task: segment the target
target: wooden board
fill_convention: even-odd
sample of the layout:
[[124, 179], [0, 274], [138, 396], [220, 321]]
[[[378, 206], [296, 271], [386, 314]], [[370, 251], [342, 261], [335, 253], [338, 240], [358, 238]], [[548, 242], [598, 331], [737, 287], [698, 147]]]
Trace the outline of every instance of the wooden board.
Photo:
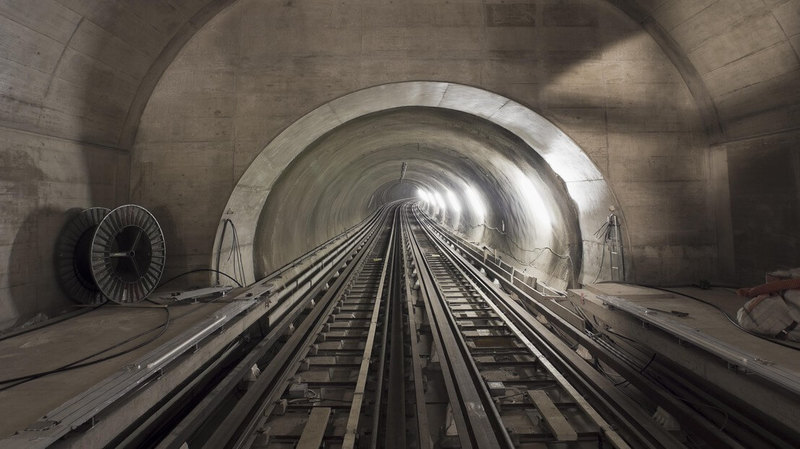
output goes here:
[[536, 407], [540, 412], [546, 424], [558, 441], [575, 441], [578, 437], [577, 433], [551, 400], [544, 391], [538, 390], [528, 390], [527, 392]]
[[318, 449], [321, 445], [328, 423], [331, 412], [331, 407], [314, 407], [311, 411], [310, 415], [305, 425], [300, 439], [296, 447], [298, 449]]

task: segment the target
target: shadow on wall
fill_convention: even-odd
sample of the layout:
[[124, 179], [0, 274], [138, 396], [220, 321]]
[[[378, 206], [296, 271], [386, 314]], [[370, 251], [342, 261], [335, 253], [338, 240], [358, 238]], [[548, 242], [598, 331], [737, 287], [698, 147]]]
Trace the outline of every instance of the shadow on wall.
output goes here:
[[75, 107], [82, 111], [80, 116], [61, 116], [59, 125], [69, 129], [69, 133], [55, 133], [60, 137], [3, 129], [3, 142], [0, 148], [0, 180], [3, 184], [3, 194], [0, 203], [4, 217], [0, 247], [7, 259], [3, 261], [6, 274], [0, 286], [0, 329], [24, 324], [33, 318], [42, 319], [43, 315], [52, 316], [75, 305], [59, 287], [54, 267], [55, 245], [63, 226], [79, 211], [91, 207], [104, 207], [113, 208], [128, 201], [129, 154], [97, 133], [98, 124], [90, 98], [92, 90], [102, 90], [108, 87], [108, 81], [102, 73], [91, 72], [86, 78], [86, 84], [81, 86], [83, 94], [74, 100], [78, 104], [63, 104], [62, 107]]
[[35, 323], [64, 312], [75, 306], [60, 289], [56, 281], [55, 260], [56, 241], [61, 230], [65, 224], [83, 209], [77, 208], [66, 210], [52, 207], [38, 208], [30, 213], [21, 224], [15, 237], [8, 260], [8, 296], [1, 303], [4, 309], [0, 315], [0, 329]]
[[[165, 205], [161, 205], [149, 209], [160, 225], [166, 240], [167, 265], [161, 279], [162, 284], [176, 276], [201, 267], [208, 267], [207, 256], [201, 255], [201, 260], [199, 264], [192, 261], [191, 256], [192, 250], [187, 242], [187, 235], [190, 240], [193, 233], [191, 229], [179, 229], [171, 209]], [[172, 287], [177, 288], [207, 287], [211, 276], [207, 270], [199, 272], [183, 275], [168, 284]], [[175, 257], [170, 258], [170, 254], [188, 255], [176, 261]]]

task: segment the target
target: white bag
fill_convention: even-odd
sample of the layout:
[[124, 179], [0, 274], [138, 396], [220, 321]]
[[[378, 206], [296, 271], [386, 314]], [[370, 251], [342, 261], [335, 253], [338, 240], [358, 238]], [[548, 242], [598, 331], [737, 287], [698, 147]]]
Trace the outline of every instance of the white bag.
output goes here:
[[750, 300], [741, 307], [737, 314], [737, 320], [742, 327], [748, 330], [774, 338], [800, 341], [800, 300], [800, 290], [786, 290], [782, 295], [759, 296]]

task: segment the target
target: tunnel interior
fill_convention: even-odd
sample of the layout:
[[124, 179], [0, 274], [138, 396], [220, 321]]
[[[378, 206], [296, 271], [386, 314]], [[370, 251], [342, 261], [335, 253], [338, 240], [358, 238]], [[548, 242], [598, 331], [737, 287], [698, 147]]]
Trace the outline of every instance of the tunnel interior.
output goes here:
[[424, 211], [469, 240], [499, 250], [524, 272], [559, 287], [565, 287], [580, 269], [582, 239], [575, 206], [564, 183], [539, 154], [511, 132], [480, 118], [458, 111], [421, 107], [403, 107], [374, 113], [352, 120], [333, 129], [308, 146], [281, 174], [269, 194], [258, 221], [254, 253], [256, 277], [264, 276], [310, 248], [351, 226], [388, 202], [401, 199], [417, 201]]
[[[162, 224], [168, 245], [167, 277], [215, 265], [222, 220], [236, 222], [248, 268], [247, 281], [359, 218], [375, 204], [416, 193], [449, 189], [462, 203], [459, 231], [529, 264], [544, 278], [587, 282], [607, 278], [597, 265], [603, 249], [593, 235], [615, 204], [623, 221], [628, 281], [680, 286], [702, 280], [749, 284], [761, 281], [766, 270], [796, 266], [798, 250], [798, 103], [800, 99], [800, 26], [798, 0], [717, 0], [690, 2], [675, 0], [528, 0], [517, 2], [423, 2], [317, 1], [219, 0], [130, 2], [53, 0], [40, 2], [0, 2], [0, 35], [13, 45], [0, 51], [0, 127], [4, 217], [1, 236], [0, 327], [18, 326], [41, 314], [51, 316], [73, 306], [59, 288], [52, 265], [54, 241], [74, 210], [134, 203], [149, 208]], [[407, 184], [392, 184], [402, 168], [374, 159], [377, 181], [359, 181], [352, 205], [325, 189], [326, 197], [349, 211], [323, 213], [322, 200], [302, 205], [311, 237], [292, 236], [261, 221], [264, 199], [270, 196], [269, 211], [278, 207], [274, 181], [291, 161], [322, 136], [311, 126], [292, 136], [280, 135], [307, 114], [359, 90], [422, 81], [474, 87], [500, 96], [499, 103], [484, 102], [479, 110], [456, 109], [487, 120], [518, 136], [543, 159], [560, 179], [553, 180], [532, 152], [520, 171], [541, 196], [542, 207], [566, 225], [556, 233], [512, 206], [514, 184], [460, 161], [433, 176], [435, 165], [408, 161]], [[580, 148], [589, 171], [575, 174], [564, 168], [580, 166], [546, 151], [552, 142], [534, 142], [522, 136], [528, 121], [488, 120], [508, 99], [550, 121]], [[324, 133], [364, 115], [399, 107], [449, 107], [448, 100], [413, 101], [420, 90], [375, 109], [362, 102], [315, 115]], [[467, 230], [474, 223], [463, 180], [487, 203], [485, 226]], [[442, 155], [442, 165], [468, 150], [428, 142], [424, 150]], [[398, 152], [401, 144], [413, 151], [423, 144], [411, 138], [379, 149]], [[512, 241], [529, 250], [550, 244], [560, 256], [522, 251]], [[271, 244], [277, 255], [264, 255], [263, 244]], [[398, 93], [387, 88], [377, 104]], [[569, 203], [553, 206], [567, 190]], [[186, 276], [186, 286], [200, 282], [200, 277]]]
[[[429, 373], [466, 354], [487, 371], [461, 366], [485, 395], [485, 410], [505, 411], [541, 428], [543, 414], [522, 416], [518, 403], [551, 397], [547, 408], [569, 414], [575, 407], [538, 381], [541, 366], [568, 357], [593, 374], [604, 411], [625, 413], [642, 405], [641, 422], [688, 442], [693, 431], [667, 429], [674, 406], [685, 409], [681, 427], [747, 437], [731, 447], [794, 447], [799, 427], [800, 359], [783, 338], [800, 334], [798, 315], [775, 313], [789, 322], [756, 336], [741, 332], [753, 306], [787, 299], [784, 293], [754, 300], [744, 297], [777, 272], [797, 276], [800, 240], [800, 0], [446, 0], [409, 2], [361, 0], [0, 0], [0, 358], [0, 399], [11, 405], [0, 418], [3, 437], [32, 439], [16, 447], [119, 445], [126, 427], [146, 439], [178, 422], [173, 410], [214, 401], [227, 407], [280, 371], [271, 392], [322, 379], [349, 386], [354, 376], [392, 372], [391, 360], [417, 361], [426, 374], [394, 377], [421, 384], [404, 390], [425, 395], [448, 390]], [[152, 212], [159, 239], [150, 244], [131, 226], [95, 246], [107, 211], [133, 207]], [[535, 327], [550, 330], [535, 339], [563, 345], [556, 357], [529, 352], [530, 372], [496, 344], [510, 334], [529, 339]], [[107, 267], [126, 288], [146, 278], [153, 289], [130, 299], [157, 303], [118, 308], [97, 279], [112, 279], [97, 269]], [[224, 433], [238, 429], [227, 421], [246, 414], [261, 419], [264, 409], [238, 414], [214, 407], [189, 413], [204, 447], [227, 447], [207, 439], [206, 422], [220, 418]], [[391, 353], [424, 341], [420, 358], [391, 355], [388, 371], [365, 351], [376, 334]], [[320, 409], [323, 388], [309, 395], [289, 388], [286, 401], [263, 404]], [[436, 332], [449, 342], [480, 342], [475, 349], [500, 351], [496, 360], [473, 358], [470, 348], [435, 343]], [[429, 396], [440, 410], [435, 426], [445, 432], [455, 409], [448, 397]], [[91, 217], [71, 248], [64, 246], [68, 229], [84, 213]], [[313, 367], [309, 360], [323, 344], [336, 358]], [[197, 390], [223, 385], [230, 392], [205, 402]], [[591, 447], [591, 433], [577, 432], [585, 440], [533, 445]], [[531, 379], [538, 392], [511, 393], [501, 383], [523, 385]], [[72, 301], [63, 273], [89, 293]], [[491, 308], [505, 324], [478, 321]], [[632, 447], [673, 447], [659, 438]], [[503, 434], [506, 423], [497, 421], [485, 435]], [[660, 398], [638, 388], [648, 377]], [[577, 379], [565, 364], [552, 375]], [[250, 344], [265, 353], [241, 359]], [[346, 405], [336, 401], [333, 425]], [[609, 244], [609, 222], [619, 231]], [[707, 442], [692, 447], [729, 447]]]

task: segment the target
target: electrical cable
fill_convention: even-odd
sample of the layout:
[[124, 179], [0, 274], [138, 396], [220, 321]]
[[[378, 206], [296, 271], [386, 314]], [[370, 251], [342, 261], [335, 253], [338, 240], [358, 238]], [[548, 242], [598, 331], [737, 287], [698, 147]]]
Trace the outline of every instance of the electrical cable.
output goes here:
[[570, 260], [571, 262], [571, 258], [569, 254], [563, 255], [556, 252], [551, 248], [549, 246], [532, 248], [532, 249], [525, 248], [520, 245], [505, 232], [491, 226], [484, 222], [470, 227], [474, 228], [482, 226], [507, 237], [505, 238], [520, 250], [524, 252], [535, 252], [539, 251], [539, 253], [531, 262], [527, 263], [515, 258], [517, 261], [526, 265], [532, 265], [544, 251], [549, 251], [555, 256], [561, 259]]
[[526, 261], [518, 258], [512, 254], [508, 254], [512, 259], [524, 266], [532, 266], [545, 251], [552, 253], [555, 257], [570, 262], [567, 266], [572, 282], [577, 284], [577, 280], [574, 272], [572, 259], [569, 254], [563, 255], [556, 252], [548, 246], [533, 248], [531, 249], [523, 247], [519, 244], [505, 232], [491, 226], [484, 222], [470, 227], [474, 228], [482, 226], [505, 236], [505, 240], [512, 244], [521, 251], [526, 252], [539, 252], [531, 261]]
[[599, 269], [597, 275], [594, 280], [593, 283], [597, 283], [598, 280], [602, 272], [605, 255], [606, 242], [604, 239], [603, 243], [601, 257], [601, 261]]
[[[232, 233], [232, 244], [228, 255], [227, 262], [230, 262], [231, 257], [233, 257], [234, 277], [239, 278], [238, 276], [241, 275], [241, 280], [242, 284], [246, 283], [244, 271], [244, 266], [240, 248], [240, 244], [237, 231], [235, 225], [232, 220], [226, 218], [226, 224], [230, 224]], [[219, 269], [218, 265], [217, 269]], [[223, 237], [224, 239], [224, 232]]]
[[238, 232], [232, 222], [235, 239], [236, 237], [236, 246], [238, 261], [240, 267], [240, 271], [242, 276], [242, 284], [247, 285], [246, 275], [243, 260], [240, 241], [238, 236]]
[[[646, 363], [639, 368], [632, 360], [622, 359], [633, 368], [638, 370], [639, 374], [645, 376], [665, 389], [673, 397], [688, 404], [692, 404], [697, 406], [710, 408], [719, 412], [723, 415], [724, 419], [721, 425], [718, 425], [719, 430], [723, 430], [727, 425], [729, 421], [729, 415], [725, 410], [712, 404], [705, 402], [700, 402], [687, 399], [675, 393], [675, 391], [661, 379], [659, 375], [651, 372], [645, 373], [655, 360], [658, 354], [655, 351]], [[621, 334], [615, 332], [610, 329], [606, 329], [606, 332], [630, 341], [637, 346], [641, 345], [639, 342]], [[626, 387], [631, 384], [629, 380], [624, 380], [614, 384], [615, 387], [621, 386]], [[597, 366], [598, 370], [605, 376], [613, 381], [609, 375], [603, 370], [601, 366]], [[707, 417], [707, 416], [695, 408], [698, 412]], [[614, 345], [613, 340], [609, 339]], [[593, 339], [597, 339], [594, 335]], [[601, 337], [604, 335], [598, 335]]]
[[[234, 258], [233, 265], [235, 278], [237, 276], [237, 272], [241, 274], [241, 284], [246, 284], [246, 278], [240, 244], [238, 236], [238, 232], [233, 221], [229, 218], [223, 219], [223, 226], [217, 250], [217, 261], [216, 259], [217, 271], [220, 267], [220, 261], [222, 246], [228, 226], [230, 225], [232, 234], [231, 239], [231, 247], [228, 255], [227, 262], [230, 262], [232, 256]], [[219, 278], [217, 275], [217, 282], [219, 282]]]
[[[42, 377], [93, 365], [122, 356], [142, 347], [154, 341], [163, 336], [169, 326], [171, 318], [168, 306], [152, 306], [120, 305], [117, 307], [140, 308], [163, 309], [166, 313], [164, 322], [160, 325], [138, 334], [107, 348], [62, 366], [58, 368], [9, 379], [0, 380], [0, 385], [12, 383], [11, 384], [0, 388], [1, 392]], [[160, 331], [154, 336], [127, 349], [95, 360], [86, 361], [120, 347], [143, 336], [160, 329]]]
[[756, 337], [791, 349], [800, 351], [800, 347], [783, 341], [764, 336], [744, 328], [726, 311], [717, 305], [709, 301], [698, 298], [698, 297], [666, 288], [641, 284], [630, 284], [633, 285], [640, 285], [643, 287], [650, 288], [686, 297], [710, 306], [716, 309], [724, 315], [729, 322], [742, 331]]
[[[597, 275], [592, 283], [597, 283], [598, 280], [602, 272], [605, 256], [605, 252], [608, 240], [609, 240], [610, 224], [611, 222], [607, 221], [602, 224], [594, 234], [597, 239], [602, 238], [603, 242], [601, 256], [601, 261], [599, 269]], [[609, 263], [613, 263], [610, 259]], [[611, 253], [609, 258], [611, 259]]]
[[[133, 336], [119, 343], [97, 352], [54, 369], [3, 380], [0, 380], [0, 391], [1, 392], [42, 377], [93, 365], [125, 355], [150, 343], [163, 336], [168, 328], [171, 319], [169, 306], [157, 303], [148, 299], [155, 306], [125, 305], [117, 305], [118, 307], [163, 309], [166, 314], [164, 322], [158, 326]], [[97, 309], [102, 306], [108, 304], [108, 300], [100, 304], [90, 306], [67, 317], [61, 318], [56, 317], [40, 326], [34, 326], [30, 328], [0, 336], [0, 342], [5, 340], [56, 324], [65, 320], [74, 318]], [[188, 271], [175, 276], [161, 283], [159, 288], [183, 276], [198, 272], [214, 272], [230, 279], [239, 287], [243, 287], [242, 283], [228, 274], [218, 270], [202, 268]], [[124, 345], [159, 329], [161, 330], [154, 336], [128, 349], [94, 360], [90, 360]], [[242, 256], [238, 244], [238, 235], [231, 221], [236, 251], [236, 262], [233, 269], [238, 265], [244, 279], [244, 268]]]
[[181, 277], [191, 274], [199, 272], [212, 272], [220, 274], [226, 277], [234, 282], [240, 288], [244, 286], [240, 282], [230, 275], [224, 272], [217, 270], [209, 268], [201, 268], [199, 269], [194, 269], [177, 275], [163, 282], [159, 286], [159, 288]]
[[9, 331], [0, 335], [0, 342], [37, 330], [45, 328], [61, 322], [75, 318], [100, 307], [107, 304], [107, 300], [102, 303], [88, 307], [82, 305], [78, 305], [81, 309], [57, 316], [56, 316], [41, 323], [18, 329]]

